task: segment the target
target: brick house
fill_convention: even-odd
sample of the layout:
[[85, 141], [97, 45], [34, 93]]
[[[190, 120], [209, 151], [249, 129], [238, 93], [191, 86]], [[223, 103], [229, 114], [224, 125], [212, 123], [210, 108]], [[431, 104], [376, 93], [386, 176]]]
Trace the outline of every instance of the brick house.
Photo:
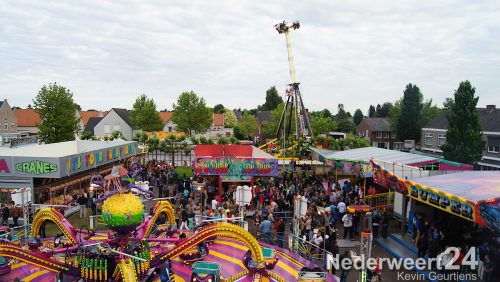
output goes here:
[[[483, 137], [486, 143], [483, 153], [482, 159], [478, 164], [482, 170], [500, 170], [500, 110], [494, 105], [487, 105], [486, 108], [476, 108], [478, 115], [480, 124], [482, 129]], [[421, 147], [422, 151], [440, 155], [444, 152], [439, 148], [446, 143], [446, 134], [448, 126], [448, 121], [446, 116], [446, 112], [443, 112], [422, 128]]]
[[356, 128], [356, 135], [359, 137], [364, 137], [368, 139], [372, 147], [376, 147], [394, 150], [399, 150], [403, 149], [403, 143], [398, 140], [395, 133], [391, 130], [390, 125], [387, 118], [372, 118], [364, 117]]

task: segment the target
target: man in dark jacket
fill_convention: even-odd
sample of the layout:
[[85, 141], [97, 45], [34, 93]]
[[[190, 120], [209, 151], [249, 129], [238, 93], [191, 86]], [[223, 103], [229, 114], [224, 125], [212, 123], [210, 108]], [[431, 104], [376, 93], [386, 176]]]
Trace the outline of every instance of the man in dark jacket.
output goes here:
[[279, 218], [274, 225], [274, 229], [275, 229], [277, 235], [276, 238], [276, 245], [281, 248], [283, 248], [283, 240], [285, 229], [285, 225], [282, 218]]
[[10, 216], [10, 210], [8, 206], [4, 204], [2, 204], [2, 211], [1, 209], [2, 214], [2, 218], [1, 223], [3, 225], [7, 225], [8, 227], [8, 220]]
[[77, 202], [79, 204], [80, 210], [80, 215], [79, 213], [80, 219], [87, 216], [87, 212], [86, 207], [88, 199], [87, 201], [87, 198], [86, 193], [82, 193], [78, 199]]
[[389, 222], [390, 220], [390, 216], [386, 209], [384, 208], [381, 220], [381, 235], [382, 239], [386, 239], [387, 235]]

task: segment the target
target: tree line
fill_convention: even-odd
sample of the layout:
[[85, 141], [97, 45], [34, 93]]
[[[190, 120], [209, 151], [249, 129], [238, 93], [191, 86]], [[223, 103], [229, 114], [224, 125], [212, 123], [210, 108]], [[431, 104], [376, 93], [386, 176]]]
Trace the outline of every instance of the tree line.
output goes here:
[[[368, 117], [388, 118], [391, 127], [400, 140], [420, 140], [422, 127], [442, 112], [446, 110], [449, 123], [446, 144], [442, 147], [445, 157], [451, 160], [470, 162], [477, 160], [484, 146], [481, 136], [481, 131], [475, 109], [479, 98], [474, 96], [475, 88], [467, 81], [463, 81], [455, 92], [453, 98], [448, 98], [441, 109], [430, 99], [425, 99], [419, 87], [411, 83], [406, 86], [402, 97], [393, 103], [389, 102], [370, 106], [367, 113]], [[234, 136], [241, 140], [250, 139], [259, 129], [257, 118], [257, 112], [270, 111], [271, 120], [262, 121], [261, 128], [264, 135], [274, 136], [285, 105], [275, 86], [271, 86], [266, 92], [264, 103], [253, 109], [229, 109], [220, 104], [211, 108], [207, 106], [204, 98], [191, 91], [182, 92], [172, 106], [173, 112], [171, 119], [176, 126], [177, 131], [184, 132], [189, 136], [207, 131], [213, 123], [213, 113], [223, 113], [225, 126], [234, 128]], [[33, 107], [40, 114], [42, 121], [39, 127], [39, 138], [42, 142], [51, 143], [73, 140], [79, 131], [79, 119], [74, 112], [82, 109], [73, 100], [73, 93], [63, 86], [54, 83], [42, 87], [33, 101]], [[318, 134], [334, 131], [355, 134], [355, 128], [365, 116], [359, 107], [353, 114], [345, 110], [344, 104], [339, 103], [335, 115], [327, 108], [322, 110], [309, 112], [313, 133]], [[145, 131], [161, 131], [164, 125], [154, 100], [143, 93], [135, 100], [129, 113], [133, 129]], [[108, 138], [120, 138], [119, 133], [114, 133]], [[89, 138], [88, 133], [83, 133], [85, 138]], [[237, 120], [236, 113], [242, 115]]]

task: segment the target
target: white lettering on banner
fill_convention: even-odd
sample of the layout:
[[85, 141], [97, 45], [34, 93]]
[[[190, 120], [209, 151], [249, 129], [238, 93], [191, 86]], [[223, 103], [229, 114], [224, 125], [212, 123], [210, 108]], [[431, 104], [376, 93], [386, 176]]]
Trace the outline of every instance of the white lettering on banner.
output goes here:
[[[459, 256], [459, 249], [455, 247], [449, 247], [442, 253], [435, 258], [426, 259], [422, 258], [413, 259], [408, 257], [399, 259], [397, 258], [368, 258], [366, 259], [359, 256], [349, 257], [345, 257], [341, 259], [339, 255], [333, 256], [332, 254], [328, 253], [326, 257], [326, 268], [329, 270], [333, 268], [338, 269], [350, 270], [353, 269], [360, 271], [368, 268], [372, 269], [377, 266], [381, 269], [386, 267], [390, 270], [407, 270], [432, 271], [437, 265], [437, 270], [459, 270], [461, 266], [455, 263]], [[479, 262], [476, 259], [476, 249], [472, 246], [463, 259], [461, 265], [468, 266], [474, 271]]]

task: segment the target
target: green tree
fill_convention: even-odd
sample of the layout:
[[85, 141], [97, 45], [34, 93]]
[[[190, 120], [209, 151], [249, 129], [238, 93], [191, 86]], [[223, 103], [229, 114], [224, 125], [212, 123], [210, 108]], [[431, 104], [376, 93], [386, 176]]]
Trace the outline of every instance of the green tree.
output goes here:
[[147, 141], [148, 147], [148, 152], [151, 154], [153, 154], [154, 151], [156, 154], [155, 160], [156, 159], [158, 158], [158, 151], [160, 148], [160, 141], [154, 134], [151, 139], [150, 137]]
[[110, 138], [111, 140], [120, 139], [126, 140], [126, 139], [123, 135], [121, 131], [117, 130], [116, 130], [112, 132], [111, 131]]
[[378, 103], [375, 109], [375, 117], [380, 117], [378, 116], [380, 111], [381, 111], [381, 105], [379, 104]]
[[359, 124], [362, 120], [364, 116], [361, 110], [358, 107], [355, 112], [353, 117], [353, 121], [356, 126], [359, 125]]
[[212, 117], [212, 110], [206, 106], [205, 100], [192, 91], [181, 93], [177, 100], [177, 103], [173, 105], [174, 109], [174, 112], [171, 119], [177, 126], [177, 130], [185, 132], [191, 136], [193, 131], [199, 133], [203, 132], [210, 128], [213, 120]]
[[351, 119], [347, 113], [344, 109], [344, 105], [339, 103], [338, 107], [338, 111], [335, 117], [335, 120], [337, 124], [337, 129], [338, 131], [348, 133], [353, 131], [354, 127], [353, 121]]
[[237, 125], [238, 122], [235, 114], [232, 110], [228, 109], [224, 109], [223, 113], [224, 115], [224, 126], [227, 128], [232, 128]]
[[91, 133], [88, 131], [83, 131], [81, 135], [80, 134], [80, 139], [83, 140], [91, 140], [93, 136], [92, 133]]
[[42, 142], [49, 144], [52, 143], [74, 140], [76, 134], [79, 130], [79, 123], [80, 119], [74, 114], [76, 110], [72, 92], [64, 87], [54, 83], [47, 86], [43, 86], [33, 101], [35, 110], [41, 116], [41, 122], [38, 127], [39, 131], [38, 136]]
[[311, 124], [312, 130], [315, 134], [319, 134], [327, 132], [336, 130], [337, 126], [335, 122], [331, 119], [323, 116], [322, 112], [314, 112], [311, 116]]
[[255, 116], [245, 111], [242, 116], [238, 124], [235, 128], [235, 132], [237, 132], [239, 136], [236, 136], [237, 138], [242, 139], [251, 139], [253, 133], [257, 132], [258, 128], [257, 120]]
[[152, 98], [148, 98], [145, 94], [141, 94], [135, 101], [133, 105], [133, 108], [130, 112], [130, 118], [134, 129], [140, 129], [146, 131], [157, 131], [162, 130], [164, 125], [162, 120], [156, 108], [156, 104]]
[[[316, 113], [319, 113], [322, 117], [330, 119], [334, 118], [333, 117], [333, 116], [329, 110], [328, 109], [324, 109]], [[315, 132], [314, 130], [313, 132]]]
[[81, 111], [82, 109], [80, 105], [76, 103], [74, 103], [74, 106], [77, 111]]
[[443, 109], [446, 110], [451, 110], [452, 107], [454, 103], [454, 99], [448, 97], [448, 99], [447, 97], [443, 103]]
[[229, 143], [229, 140], [224, 137], [220, 137], [217, 142], [217, 144], [225, 145]]
[[422, 116], [421, 127], [423, 127], [436, 117], [442, 112], [442, 109], [437, 106], [436, 104], [432, 105], [432, 99], [428, 99], [423, 103], [422, 110]]
[[281, 96], [279, 96], [278, 91], [277, 91], [275, 86], [270, 87], [266, 92], [266, 100], [264, 104], [262, 105], [261, 110], [264, 111], [270, 111], [276, 109], [276, 107], [280, 104], [284, 102]]
[[376, 111], [375, 107], [372, 105], [370, 105], [368, 113], [368, 117], [375, 117], [375, 113]]
[[222, 104], [218, 104], [216, 105], [215, 105], [213, 109], [213, 113], [224, 113], [225, 108]]
[[423, 97], [418, 86], [409, 83], [405, 89], [401, 106], [401, 113], [400, 113], [396, 130], [397, 136], [402, 140], [414, 140], [417, 142], [420, 140], [422, 124], [422, 114], [423, 102], [422, 104]]
[[[272, 136], [276, 135], [276, 134], [279, 124], [280, 119], [284, 109], [285, 105], [284, 103], [280, 103], [275, 109], [271, 111], [271, 121], [266, 121], [262, 122], [263, 130], [264, 134]], [[291, 135], [295, 134], [295, 120], [293, 117], [293, 109], [292, 112], [292, 118], [291, 129], [288, 122], [290, 119], [289, 109], [285, 114], [286, 128], [287, 134], [289, 131]]]
[[446, 135], [446, 143], [441, 146], [445, 158], [452, 161], [471, 164], [481, 160], [485, 142], [482, 138], [482, 130], [479, 121], [478, 114], [476, 108], [479, 97], [475, 97], [475, 88], [471, 85], [469, 81], [462, 81], [454, 95], [454, 102], [451, 106], [450, 111], [447, 112], [448, 128]]
[[382, 106], [377, 105], [377, 108], [375, 114], [376, 117], [380, 117], [383, 118], [388, 117], [389, 114], [393, 106], [393, 104], [389, 102], [385, 102]]
[[400, 117], [401, 112], [402, 102], [402, 98], [399, 98], [394, 104], [390, 112], [389, 113], [388, 120], [392, 131], [395, 132], [398, 127], [399, 115]]

